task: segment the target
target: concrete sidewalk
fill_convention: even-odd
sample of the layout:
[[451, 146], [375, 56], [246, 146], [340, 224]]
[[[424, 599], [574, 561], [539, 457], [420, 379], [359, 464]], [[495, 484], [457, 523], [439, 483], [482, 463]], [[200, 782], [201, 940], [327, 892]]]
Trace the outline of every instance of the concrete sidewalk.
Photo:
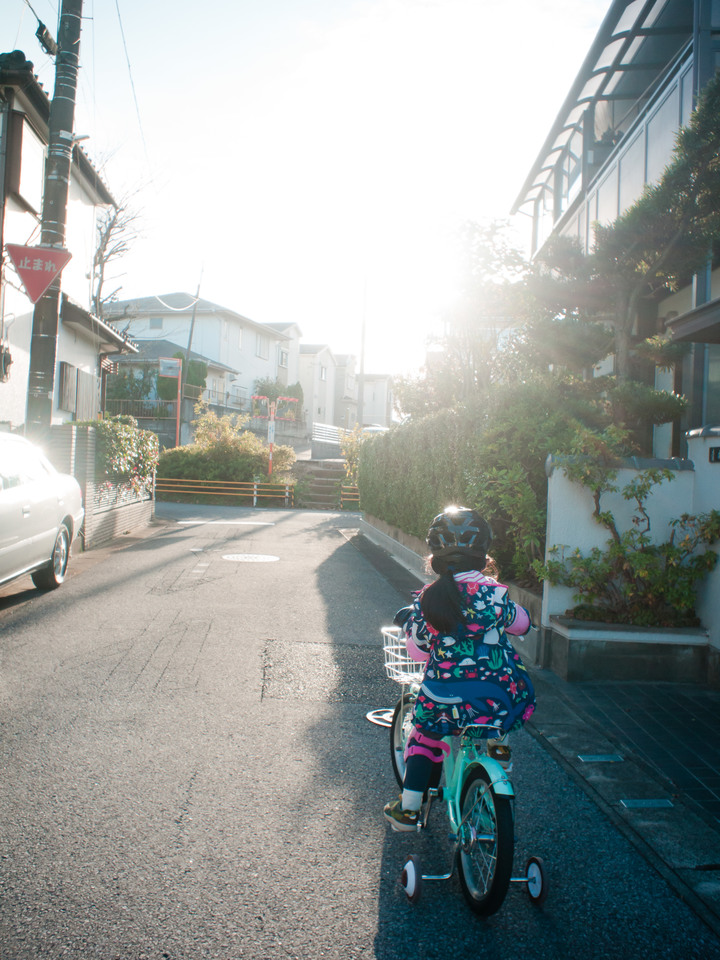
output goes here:
[[720, 730], [720, 691], [684, 685], [648, 683], [567, 683], [550, 672], [530, 668], [538, 700], [537, 712], [526, 727], [701, 918], [720, 935], [720, 826], [716, 794], [720, 788], [718, 737]]

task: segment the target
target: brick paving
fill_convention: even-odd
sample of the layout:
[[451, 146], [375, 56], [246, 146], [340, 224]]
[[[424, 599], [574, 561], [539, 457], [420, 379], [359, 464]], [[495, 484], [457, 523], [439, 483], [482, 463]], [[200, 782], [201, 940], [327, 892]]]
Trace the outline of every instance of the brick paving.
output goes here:
[[624, 748], [669, 780], [690, 802], [720, 825], [720, 690], [683, 684], [648, 682], [586, 682], [563, 685], [563, 694], [567, 701], [601, 728], [608, 738], [616, 742], [620, 751]]

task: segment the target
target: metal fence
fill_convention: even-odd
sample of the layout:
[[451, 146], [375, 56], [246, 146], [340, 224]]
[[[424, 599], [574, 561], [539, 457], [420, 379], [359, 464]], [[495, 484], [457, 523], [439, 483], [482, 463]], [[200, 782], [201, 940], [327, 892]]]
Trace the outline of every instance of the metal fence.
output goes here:
[[227, 498], [229, 502], [250, 503], [254, 506], [269, 501], [274, 505], [292, 507], [294, 499], [294, 486], [288, 483], [243, 482], [163, 478], [156, 478], [155, 490], [157, 499], [163, 499], [166, 494], [168, 498], [180, 496], [190, 498], [195, 501], [202, 497], [206, 499]]

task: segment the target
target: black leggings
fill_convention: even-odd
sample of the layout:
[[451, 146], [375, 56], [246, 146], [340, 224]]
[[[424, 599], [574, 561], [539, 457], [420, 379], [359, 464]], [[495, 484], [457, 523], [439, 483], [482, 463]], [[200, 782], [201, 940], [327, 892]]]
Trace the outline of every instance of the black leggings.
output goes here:
[[[442, 739], [419, 731], [415, 727], [409, 736], [406, 748], [406, 765], [403, 788], [424, 793], [430, 787], [438, 787], [441, 778], [444, 753]], [[433, 746], [436, 741], [439, 747]]]

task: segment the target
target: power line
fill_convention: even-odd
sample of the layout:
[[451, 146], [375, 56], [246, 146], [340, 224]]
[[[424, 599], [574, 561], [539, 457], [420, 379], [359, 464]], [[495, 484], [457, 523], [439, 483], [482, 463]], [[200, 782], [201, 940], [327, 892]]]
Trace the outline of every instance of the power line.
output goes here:
[[164, 307], [170, 311], [175, 312], [183, 312], [195, 306], [200, 300], [199, 296], [191, 299], [191, 303], [185, 306], [177, 308], [171, 306], [161, 299], [159, 295], [154, 295], [154, 298]]
[[115, 3], [121, 35], [128, 71], [138, 124], [148, 169], [151, 167], [143, 128], [140, 113], [134, 82], [125, 36], [119, 4], [119, 0], [115, 0]]
[[24, 1], [38, 21], [39, 22], [41, 22], [39, 17], [38, 15], [30, 3], [29, 0], [24, 0]]

